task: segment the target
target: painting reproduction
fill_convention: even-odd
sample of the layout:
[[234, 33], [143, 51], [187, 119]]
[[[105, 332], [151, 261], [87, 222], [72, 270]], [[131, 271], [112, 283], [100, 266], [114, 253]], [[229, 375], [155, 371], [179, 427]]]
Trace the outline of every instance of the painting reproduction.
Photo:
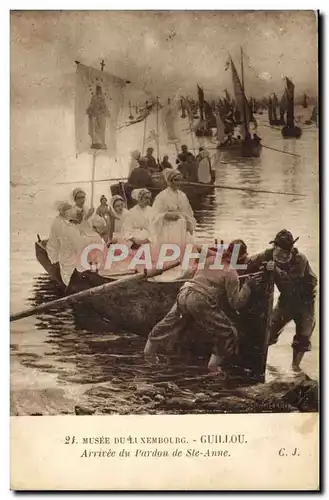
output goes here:
[[[273, 452], [280, 474], [292, 475], [276, 481], [267, 470], [267, 479], [241, 479], [241, 489], [317, 489], [317, 424], [319, 405], [319, 222], [318, 15], [310, 11], [10, 11], [10, 75], [11, 152], [10, 165], [11, 226], [10, 407], [12, 434], [12, 489], [92, 489], [92, 474], [102, 476], [95, 489], [240, 489], [235, 483], [216, 480], [217, 469], [238, 458], [235, 450], [263, 445], [249, 437], [243, 426], [255, 421], [251, 431], [259, 438], [267, 431], [275, 444], [279, 426], [288, 434]], [[156, 467], [162, 479], [133, 476], [130, 481], [118, 472], [107, 479], [101, 468], [122, 462], [131, 472], [133, 458], [138, 467]], [[64, 456], [55, 463], [41, 457], [55, 447]], [[302, 444], [287, 444], [295, 431]], [[204, 473], [193, 472], [199, 464]], [[35, 453], [36, 435], [41, 438]]]

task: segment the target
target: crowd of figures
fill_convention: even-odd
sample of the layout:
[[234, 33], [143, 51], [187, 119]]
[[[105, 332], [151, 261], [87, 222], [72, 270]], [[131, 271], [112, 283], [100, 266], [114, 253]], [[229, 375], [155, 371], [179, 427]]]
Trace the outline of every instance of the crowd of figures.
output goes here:
[[[293, 320], [297, 326], [292, 345], [293, 351], [293, 369], [298, 370], [304, 353], [311, 348], [310, 339], [315, 326], [315, 315], [314, 308], [317, 280], [306, 257], [295, 246], [296, 240], [288, 230], [281, 230], [271, 243], [272, 247], [254, 256], [249, 256], [246, 243], [239, 239], [231, 242], [221, 256], [222, 268], [212, 268], [219, 248], [208, 248], [203, 266], [198, 266], [198, 258], [191, 258], [188, 268], [180, 266], [164, 279], [171, 280], [184, 279], [185, 283], [179, 293], [175, 304], [166, 316], [150, 333], [145, 349], [146, 359], [156, 360], [156, 354], [171, 349], [191, 319], [201, 332], [206, 332], [213, 337], [213, 349], [208, 369], [220, 371], [230, 357], [235, 356], [238, 343], [238, 331], [231, 314], [246, 306], [254, 288], [257, 284], [257, 278], [251, 276], [240, 289], [239, 271], [231, 265], [233, 253], [236, 263], [245, 265], [245, 273], [252, 273], [264, 268], [274, 273], [275, 283], [280, 292], [280, 298], [273, 312], [270, 330], [270, 344], [276, 343], [285, 325]], [[181, 191], [180, 186], [191, 155], [184, 145], [177, 159], [177, 169], [166, 163], [162, 171], [167, 186], [155, 197], [152, 205], [152, 194], [147, 187], [136, 188], [131, 195], [137, 203], [129, 211], [125, 205], [125, 201], [120, 195], [113, 196], [109, 203], [105, 196], [101, 197], [97, 210], [86, 208], [86, 194], [80, 187], [73, 190], [71, 203], [67, 201], [59, 203], [57, 216], [53, 222], [46, 248], [50, 262], [59, 264], [62, 281], [68, 288], [74, 274], [86, 271], [79, 260], [82, 250], [91, 244], [103, 244], [108, 248], [117, 243], [125, 245], [129, 250], [127, 257], [109, 270], [114, 274], [125, 270], [140, 248], [147, 245], [151, 248], [152, 260], [156, 261], [162, 244], [175, 244], [182, 250], [181, 257], [189, 244], [194, 252], [200, 252], [200, 243], [195, 240], [196, 221], [187, 196]], [[149, 148], [143, 163], [138, 155], [132, 157], [139, 163], [131, 172], [131, 176], [136, 170], [148, 173], [151, 169], [160, 169]], [[99, 251], [88, 253], [89, 269], [99, 272]], [[201, 150], [198, 160], [199, 164], [207, 157]]]
[[128, 184], [135, 187], [143, 187], [152, 188], [156, 184], [166, 186], [166, 176], [171, 170], [176, 169], [180, 172], [184, 181], [197, 182], [208, 184], [212, 182], [214, 175], [211, 163], [210, 154], [204, 147], [199, 148], [198, 156], [189, 151], [187, 145], [181, 145], [181, 152], [177, 155], [176, 164], [173, 166], [169, 161], [168, 155], [164, 155], [162, 162], [156, 160], [153, 154], [153, 148], [148, 148], [145, 156], [142, 156], [140, 152], [136, 150], [131, 153], [131, 160], [129, 169]]

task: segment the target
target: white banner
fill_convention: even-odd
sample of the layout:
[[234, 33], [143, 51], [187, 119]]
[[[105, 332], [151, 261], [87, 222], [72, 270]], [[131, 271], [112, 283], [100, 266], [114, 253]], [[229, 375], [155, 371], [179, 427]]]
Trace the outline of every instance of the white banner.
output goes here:
[[163, 123], [167, 133], [168, 142], [180, 142], [178, 127], [177, 127], [179, 116], [179, 105], [176, 101], [165, 104], [162, 110], [162, 115]]
[[75, 111], [76, 147], [77, 154], [94, 150], [103, 150], [111, 157], [116, 157], [116, 132], [119, 113], [123, 104], [125, 81], [107, 73], [84, 65], [80, 63], [77, 68], [76, 88]]

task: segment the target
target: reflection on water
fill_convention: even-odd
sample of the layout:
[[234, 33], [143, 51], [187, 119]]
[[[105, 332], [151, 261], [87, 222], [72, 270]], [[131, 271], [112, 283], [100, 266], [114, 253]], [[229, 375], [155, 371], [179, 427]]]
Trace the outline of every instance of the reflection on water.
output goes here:
[[[11, 324], [12, 383], [13, 412], [17, 414], [61, 414], [86, 411], [85, 406], [92, 412], [107, 413], [164, 413], [172, 411], [198, 412], [216, 411], [215, 401], [226, 389], [202, 367], [186, 366], [178, 363], [162, 364], [154, 369], [145, 365], [142, 355], [145, 340], [129, 333], [103, 332], [94, 325], [80, 324], [71, 309], [52, 311]], [[263, 143], [301, 156], [286, 155], [264, 148], [260, 159], [233, 159], [225, 154], [212, 151], [216, 172], [216, 185], [287, 192], [294, 194], [289, 196], [230, 189], [216, 189], [194, 199], [192, 203], [197, 221], [197, 235], [200, 240], [211, 242], [215, 239], [229, 241], [234, 238], [244, 238], [251, 254], [265, 249], [277, 231], [286, 226], [299, 239], [299, 250], [306, 254], [316, 272], [318, 259], [317, 222], [317, 130], [309, 127], [300, 140], [283, 140], [279, 131], [266, 127], [260, 127]], [[64, 186], [43, 184], [39, 189], [32, 185], [12, 187], [12, 215], [11, 308], [15, 311], [60, 297], [59, 291], [44, 274], [34, 256], [34, 243], [37, 233], [46, 238], [54, 215], [53, 201], [63, 198]], [[270, 348], [267, 379], [287, 374], [290, 364], [293, 325], [287, 325], [278, 345]], [[317, 376], [318, 330], [314, 332], [313, 351], [306, 355], [303, 367], [310, 376]], [[97, 195], [103, 193], [105, 189], [104, 184], [97, 186]]]

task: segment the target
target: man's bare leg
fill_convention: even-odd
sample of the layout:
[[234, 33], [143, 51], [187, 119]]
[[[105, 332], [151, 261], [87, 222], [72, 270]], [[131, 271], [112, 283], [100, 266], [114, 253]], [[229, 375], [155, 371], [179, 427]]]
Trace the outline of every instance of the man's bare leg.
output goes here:
[[293, 354], [292, 367], [293, 371], [298, 372], [300, 372], [301, 371], [300, 364], [303, 358], [304, 354], [304, 352], [300, 352], [293, 349]]

